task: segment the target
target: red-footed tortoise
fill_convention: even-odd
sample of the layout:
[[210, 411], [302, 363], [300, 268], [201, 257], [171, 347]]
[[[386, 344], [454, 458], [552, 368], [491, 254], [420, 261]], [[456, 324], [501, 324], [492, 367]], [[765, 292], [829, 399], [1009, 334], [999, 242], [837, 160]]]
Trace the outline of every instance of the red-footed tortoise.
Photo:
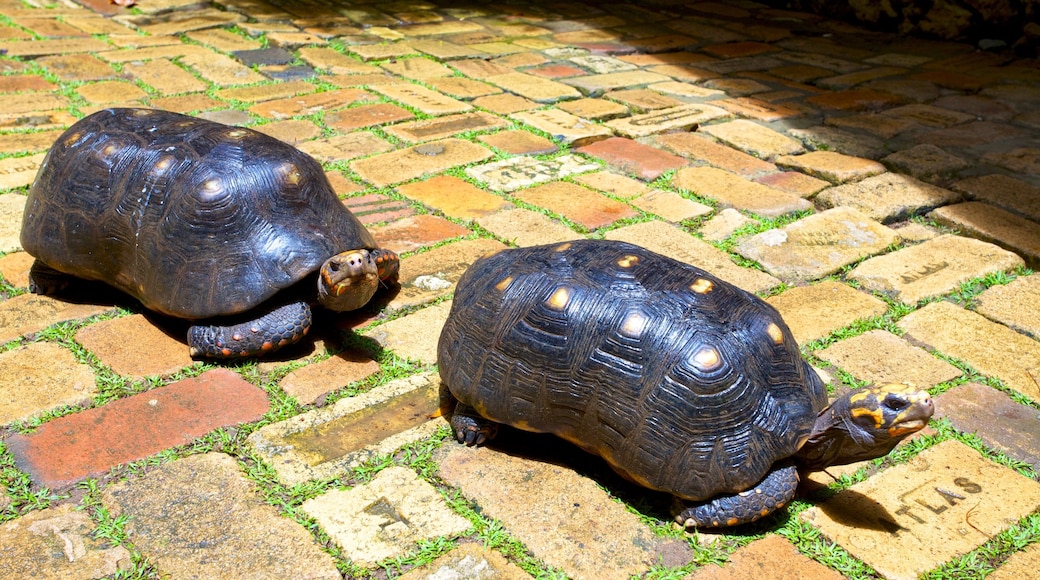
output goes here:
[[111, 109], [99, 111], [73, 124], [52, 146], [28, 194], [21, 235], [22, 247], [36, 259], [30, 273], [32, 292], [55, 293], [65, 287], [70, 277], [102, 281], [138, 299], [148, 310], [197, 322], [187, 331], [192, 357], [243, 357], [269, 353], [301, 339], [312, 324], [311, 302], [318, 302], [331, 311], [350, 311], [367, 304], [381, 284], [396, 282], [399, 263], [396, 253], [378, 248], [372, 236], [337, 197], [318, 163], [298, 149], [253, 130], [153, 109]]
[[529, 431], [553, 433], [606, 460], [617, 473], [645, 487], [670, 493], [683, 500], [675, 519], [686, 526], [717, 527], [752, 522], [786, 505], [794, 496], [799, 472], [883, 456], [905, 437], [925, 426], [934, 409], [929, 395], [899, 384], [854, 391], [828, 406], [825, 386], [799, 353], [798, 346], [777, 311], [761, 299], [692, 266], [627, 243], [596, 240], [584, 240], [552, 245], [507, 250], [477, 260], [460, 279], [438, 348], [440, 378], [458, 402], [451, 421], [457, 440], [473, 446], [494, 435], [498, 422]]

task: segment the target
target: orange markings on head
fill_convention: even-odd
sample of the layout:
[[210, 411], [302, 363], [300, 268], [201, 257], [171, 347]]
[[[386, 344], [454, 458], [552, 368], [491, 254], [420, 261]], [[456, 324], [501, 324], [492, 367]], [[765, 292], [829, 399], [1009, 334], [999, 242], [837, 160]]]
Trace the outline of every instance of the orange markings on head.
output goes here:
[[698, 278], [694, 283], [690, 285], [690, 289], [695, 292], [699, 294], [705, 294], [713, 290], [714, 284], [709, 280], [701, 278]]

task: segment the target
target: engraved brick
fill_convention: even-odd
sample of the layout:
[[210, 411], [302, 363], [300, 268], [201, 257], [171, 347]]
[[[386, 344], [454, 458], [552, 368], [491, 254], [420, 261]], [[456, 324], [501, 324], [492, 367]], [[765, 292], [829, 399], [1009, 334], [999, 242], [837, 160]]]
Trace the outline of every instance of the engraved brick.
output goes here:
[[398, 580], [430, 580], [436, 578], [465, 578], [474, 572], [478, 574], [487, 573], [489, 579], [502, 580], [531, 580], [531, 576], [518, 566], [508, 560], [500, 553], [476, 543], [464, 543], [457, 548], [429, 563], [411, 570], [400, 576]]
[[1021, 393], [1036, 402], [1040, 402], [1040, 378], [1037, 371], [1040, 367], [1040, 343], [1007, 327], [989, 320], [979, 314], [965, 310], [949, 302], [941, 301], [931, 303], [901, 319], [897, 325], [906, 332], [906, 337], [913, 342], [947, 355], [961, 359], [981, 372], [1001, 379], [1009, 387]]
[[868, 259], [851, 271], [848, 275], [868, 289], [885, 293], [902, 302], [912, 305], [923, 299], [942, 295], [955, 289], [961, 284], [973, 278], [1012, 269], [1023, 264], [1023, 260], [1014, 254], [989, 243], [953, 235], [944, 235], [937, 238], [884, 255]]
[[609, 129], [599, 124], [591, 123], [586, 120], [556, 108], [549, 108], [525, 112], [513, 113], [510, 117], [553, 135], [554, 139], [578, 147], [610, 137], [612, 133]]
[[108, 541], [98, 537], [97, 528], [86, 511], [80, 510], [70, 502], [55, 507], [30, 511], [18, 518], [0, 525], [0, 545], [4, 546], [5, 555], [2, 570], [5, 576], [12, 578], [98, 578], [112, 576], [122, 573], [128, 568], [131, 557], [129, 550], [122, 546], [113, 547]]
[[414, 143], [445, 138], [464, 132], [483, 131], [506, 127], [508, 124], [504, 119], [486, 112], [473, 112], [461, 114], [444, 116], [432, 119], [401, 123], [385, 128], [386, 132], [403, 140]]
[[[27, 186], [32, 183], [45, 157], [45, 152], [22, 157], [10, 157], [0, 160], [0, 191]], [[0, 251], [10, 251], [20, 248], [18, 233], [20, 229], [20, 216], [25, 204], [24, 195], [12, 193], [0, 195], [0, 216], [6, 218], [0, 226]]]
[[687, 130], [706, 122], [728, 116], [728, 112], [723, 109], [709, 105], [691, 104], [662, 109], [606, 122], [608, 126], [622, 135], [635, 138], [668, 131]]
[[466, 112], [472, 109], [471, 105], [417, 85], [405, 84], [395, 84], [393, 85], [380, 85], [372, 86], [371, 90], [415, 108], [426, 114], [433, 115], [440, 115]]
[[576, 155], [563, 155], [552, 159], [542, 160], [525, 157], [517, 157], [466, 168], [466, 174], [472, 178], [486, 183], [489, 188], [495, 191], [511, 191], [580, 173], [600, 169], [599, 165], [587, 161]]
[[416, 543], [431, 540], [439, 536], [452, 536], [461, 534], [472, 527], [469, 521], [451, 510], [444, 499], [432, 485], [421, 479], [409, 468], [393, 466], [377, 473], [370, 481], [347, 490], [334, 489], [304, 502], [299, 509], [318, 522], [329, 536], [355, 564], [375, 568], [380, 561], [402, 556], [416, 549]]
[[804, 512], [799, 516], [819, 529], [823, 534], [875, 569], [885, 578], [912, 579], [944, 562], [979, 546], [1040, 505], [1040, 485], [1007, 468], [986, 460], [975, 451], [956, 441], [945, 441], [923, 452], [907, 463], [895, 466], [830, 498], [820, 505]]
[[891, 229], [881, 225], [855, 209], [839, 207], [806, 217], [781, 228], [765, 231], [739, 243], [735, 249], [738, 253], [763, 265], [767, 272], [789, 281], [803, 281], [817, 279], [836, 272], [845, 266], [872, 254], [880, 252], [898, 240], [897, 234]]

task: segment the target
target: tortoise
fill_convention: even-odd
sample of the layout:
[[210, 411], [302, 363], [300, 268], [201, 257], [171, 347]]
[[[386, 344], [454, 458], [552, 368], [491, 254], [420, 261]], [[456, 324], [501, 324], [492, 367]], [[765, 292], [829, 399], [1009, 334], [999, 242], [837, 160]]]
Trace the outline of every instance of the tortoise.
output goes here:
[[192, 356], [222, 358], [262, 355], [302, 339], [312, 324], [311, 304], [317, 302], [331, 311], [350, 311], [366, 305], [380, 286], [396, 282], [400, 263], [395, 252], [378, 248], [371, 234], [337, 197], [319, 163], [298, 149], [257, 131], [155, 109], [114, 108], [98, 111], [76, 122], [53, 143], [28, 193], [21, 233], [21, 246], [36, 259], [30, 271], [30, 290], [43, 294], [57, 294], [74, 278], [102, 281], [136, 298], [147, 310], [192, 321], [186, 337]]
[[775, 309], [761, 299], [702, 270], [630, 243], [602, 240], [577, 240], [560, 244], [508, 249], [477, 260], [461, 277], [438, 344], [439, 375], [456, 404], [450, 420], [457, 441], [476, 446], [493, 437], [500, 422], [527, 431], [552, 433], [602, 458], [620, 475], [642, 486], [674, 495], [678, 500], [676, 520], [687, 527], [723, 527], [752, 522], [786, 505], [795, 494], [800, 472], [883, 456], [905, 437], [925, 426], [934, 409], [928, 393], [898, 384], [857, 389], [827, 405], [827, 388], [802, 357], [791, 332]]

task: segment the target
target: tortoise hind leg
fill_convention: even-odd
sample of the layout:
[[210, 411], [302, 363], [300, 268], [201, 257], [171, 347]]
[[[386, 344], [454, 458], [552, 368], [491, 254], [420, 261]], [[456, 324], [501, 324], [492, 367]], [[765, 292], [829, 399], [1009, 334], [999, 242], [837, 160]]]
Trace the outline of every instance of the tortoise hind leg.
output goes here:
[[284, 346], [296, 343], [306, 335], [312, 323], [311, 307], [305, 302], [293, 302], [279, 307], [253, 320], [231, 325], [194, 325], [187, 330], [191, 357], [227, 358], [257, 356], [270, 353]]
[[481, 416], [471, 407], [462, 403], [458, 402], [452, 415], [450, 423], [457, 441], [468, 446], [480, 445], [494, 438], [498, 430], [498, 424], [491, 421]]
[[44, 295], [53, 295], [65, 289], [69, 284], [73, 277], [69, 275], [52, 268], [40, 260], [36, 259], [30, 269], [29, 276], [29, 288], [32, 293]]
[[799, 479], [796, 466], [792, 463], [786, 462], [776, 466], [756, 486], [737, 494], [718, 496], [705, 502], [693, 503], [682, 502], [686, 505], [674, 518], [682, 526], [709, 528], [738, 525], [753, 522], [785, 506], [794, 497]]

